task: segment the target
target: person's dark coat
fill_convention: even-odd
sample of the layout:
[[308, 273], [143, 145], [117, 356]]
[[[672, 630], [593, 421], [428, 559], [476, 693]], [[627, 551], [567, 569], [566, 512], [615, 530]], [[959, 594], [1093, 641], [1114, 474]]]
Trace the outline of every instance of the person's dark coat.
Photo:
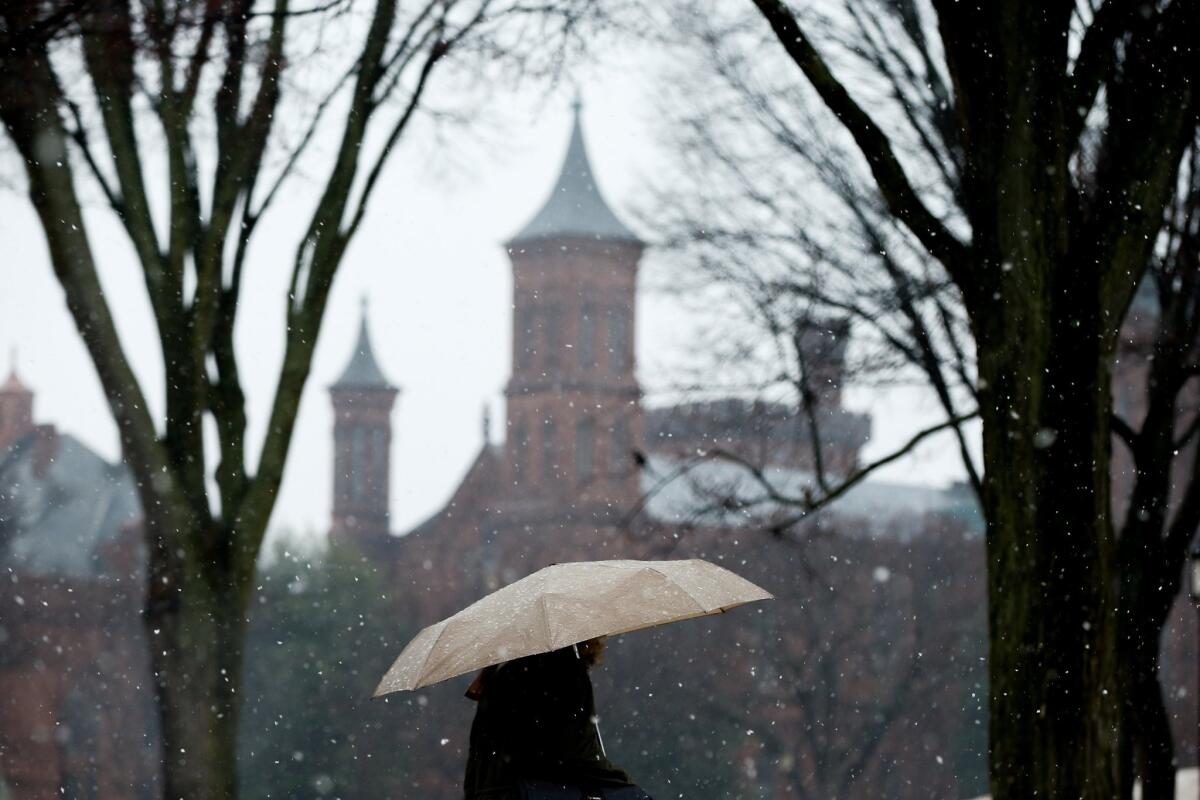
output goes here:
[[571, 647], [550, 653], [524, 658], [486, 669], [468, 694], [479, 703], [472, 727], [464, 788], [466, 800], [516, 797], [522, 781], [542, 781], [589, 786], [610, 787], [633, 786], [628, 775], [605, 757], [596, 724], [593, 693], [587, 665]]

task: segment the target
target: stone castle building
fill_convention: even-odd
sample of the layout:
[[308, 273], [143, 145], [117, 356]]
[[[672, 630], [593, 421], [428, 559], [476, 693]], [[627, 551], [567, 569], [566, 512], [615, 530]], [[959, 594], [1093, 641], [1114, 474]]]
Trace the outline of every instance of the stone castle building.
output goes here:
[[[513, 276], [512, 360], [506, 389], [503, 440], [495, 443], [486, 421], [482, 446], [447, 505], [404, 536], [393, 536], [386, 526], [386, 506], [374, 508], [368, 524], [350, 524], [351, 494], [356, 487], [377, 501], [387, 496], [368, 490], [387, 478], [386, 450], [380, 462], [375, 443], [389, 441], [387, 414], [394, 392], [377, 363], [364, 316], [360, 338], [343, 375], [329, 390], [336, 411], [333, 540], [350, 542], [372, 556], [406, 564], [432, 564], [423, 593], [430, 614], [456, 607], [473, 594], [497, 587], [553, 560], [642, 555], [631, 529], [679, 522], [692, 498], [680, 497], [680, 490], [660, 492], [643, 507], [642, 497], [658, 476], [704, 449], [726, 448], [763, 463], [801, 470], [811, 467], [804, 427], [795, 412], [783, 406], [734, 399], [645, 409], [636, 374], [637, 280], [644, 244], [614, 213], [600, 192], [587, 152], [578, 105], [560, 174], [542, 208], [506, 244]], [[859, 463], [859, 450], [869, 437], [870, 419], [841, 407], [842, 368], [849, 331], [845, 322], [833, 321], [806, 334], [813, 352], [821, 354], [822, 411], [829, 434], [823, 448], [827, 469], [843, 475]], [[354, 452], [363, 452], [367, 467], [355, 466]]]

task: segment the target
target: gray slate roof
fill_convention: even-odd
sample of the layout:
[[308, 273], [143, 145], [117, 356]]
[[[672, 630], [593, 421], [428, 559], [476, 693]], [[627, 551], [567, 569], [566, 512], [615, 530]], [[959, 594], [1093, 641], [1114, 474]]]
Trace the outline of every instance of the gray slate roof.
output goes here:
[[59, 433], [54, 454], [43, 472], [35, 468], [35, 445], [39, 433], [30, 433], [0, 455], [0, 563], [21, 573], [43, 576], [94, 577], [104, 574], [103, 547], [118, 537], [123, 526], [141, 518], [140, 504], [131, 474], [124, 465], [107, 462], [74, 437]]
[[393, 389], [378, 365], [370, 340], [368, 329], [366, 308], [364, 303], [359, 335], [353, 356], [338, 380], [333, 385], [335, 389], [343, 387]]
[[548, 199], [534, 218], [510, 240], [509, 246], [557, 238], [580, 238], [613, 241], [640, 241], [638, 237], [620, 221], [605, 201], [598, 188], [586, 150], [580, 117], [580, 105], [576, 102], [572, 133], [559, 177]]

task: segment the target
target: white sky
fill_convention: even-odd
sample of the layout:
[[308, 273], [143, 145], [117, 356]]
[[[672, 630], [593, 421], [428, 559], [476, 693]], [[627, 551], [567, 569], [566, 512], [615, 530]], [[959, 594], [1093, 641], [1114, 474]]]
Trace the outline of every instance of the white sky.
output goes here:
[[[500, 397], [508, 372], [511, 287], [508, 262], [501, 244], [541, 206], [556, 177], [571, 125], [567, 90], [545, 101], [535, 100], [505, 111], [511, 122], [502, 133], [469, 139], [450, 161], [433, 153], [433, 142], [400, 148], [337, 277], [272, 527], [319, 535], [327, 528], [330, 502], [332, 420], [326, 388], [349, 359], [357, 329], [359, 297], [369, 296], [373, 339], [383, 371], [402, 389], [394, 414], [392, 509], [394, 530], [405, 530], [443, 504], [481, 444], [481, 409], [491, 402], [494, 420], [503, 419]], [[7, 376], [10, 347], [18, 348], [20, 377], [36, 391], [36, 420], [55, 424], [111, 459], [119, 458], [118, 439], [93, 369], [73, 325], [47, 259], [44, 237], [23, 193], [0, 188], [0, 370]], [[658, 160], [656, 118], [646, 75], [609, 66], [594, 68], [583, 83], [585, 135], [598, 179], [608, 201], [628, 220]], [[282, 350], [282, 299], [295, 233], [284, 213], [260, 233], [268, 253], [276, 241], [283, 257], [252, 259], [245, 286], [238, 342], [250, 404], [251, 434], [257, 444]], [[97, 206], [92, 215], [93, 243], [100, 256], [102, 276], [126, 346], [153, 404], [161, 408], [161, 367], [139, 273], [121, 232]], [[937, 417], [932, 400], [912, 390], [879, 394], [850, 391], [849, 404], [873, 412], [876, 432], [864, 456], [885, 452]], [[661, 381], [688, 340], [666, 300], [643, 294], [639, 306], [638, 358], [641, 377]], [[881, 474], [891, 480], [943, 483], [960, 475], [955, 453], [944, 438]], [[653, 267], [652, 256], [643, 262], [643, 275]]]

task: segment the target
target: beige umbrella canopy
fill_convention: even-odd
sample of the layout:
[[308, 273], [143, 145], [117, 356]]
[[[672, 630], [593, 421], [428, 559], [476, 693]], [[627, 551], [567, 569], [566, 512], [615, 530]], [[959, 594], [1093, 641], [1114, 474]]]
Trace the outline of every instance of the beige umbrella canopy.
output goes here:
[[561, 563], [540, 570], [485, 597], [452, 616], [421, 631], [403, 650], [373, 693], [377, 697], [394, 691], [415, 689], [505, 661], [552, 651], [599, 636], [612, 635], [722, 612], [743, 604], [772, 598], [771, 594], [728, 570], [700, 559], [664, 561], [621, 560]]

